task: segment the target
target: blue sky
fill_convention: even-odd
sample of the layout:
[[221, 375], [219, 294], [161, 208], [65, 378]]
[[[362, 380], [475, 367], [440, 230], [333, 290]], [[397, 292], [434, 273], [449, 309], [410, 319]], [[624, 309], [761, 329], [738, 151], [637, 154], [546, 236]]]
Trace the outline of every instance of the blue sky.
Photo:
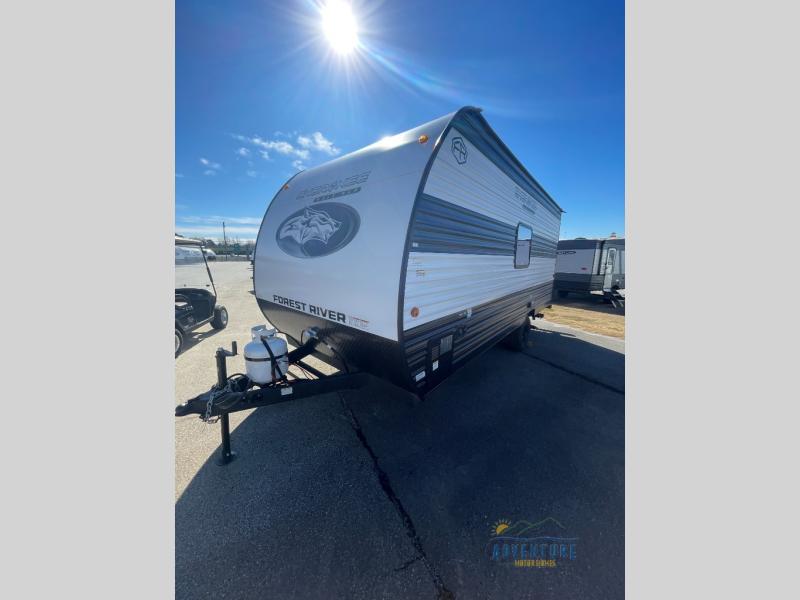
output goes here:
[[320, 3], [306, 0], [176, 1], [176, 176], [175, 183], [176, 231], [220, 239], [223, 219], [230, 236], [254, 240], [265, 209], [278, 189], [297, 169], [316, 165], [468, 105], [480, 106], [490, 124], [525, 166], [564, 209], [561, 238], [624, 234], [624, 1], [500, 2], [410, 0], [350, 3], [358, 24], [359, 46], [349, 55], [336, 54], [321, 29]]

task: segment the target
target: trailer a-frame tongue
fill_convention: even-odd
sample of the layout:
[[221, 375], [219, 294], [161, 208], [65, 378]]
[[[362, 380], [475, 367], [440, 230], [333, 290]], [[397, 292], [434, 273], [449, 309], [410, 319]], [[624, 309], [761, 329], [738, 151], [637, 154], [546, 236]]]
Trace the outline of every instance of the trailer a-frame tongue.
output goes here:
[[304, 358], [311, 354], [319, 340], [312, 337], [302, 346], [288, 353], [289, 364], [297, 366], [313, 377], [308, 379], [291, 378], [288, 370], [282, 377], [267, 384], [256, 384], [245, 375], [239, 374], [228, 377], [226, 359], [238, 354], [237, 342], [232, 342], [231, 351], [219, 347], [215, 353], [217, 372], [217, 383], [208, 391], [195, 397], [176, 407], [175, 417], [197, 414], [207, 423], [219, 422], [221, 431], [221, 451], [217, 464], [224, 465], [232, 461], [237, 455], [231, 450], [229, 414], [250, 409], [347, 389], [357, 389], [363, 385], [367, 374], [359, 372], [349, 372], [327, 375], [304, 362]]

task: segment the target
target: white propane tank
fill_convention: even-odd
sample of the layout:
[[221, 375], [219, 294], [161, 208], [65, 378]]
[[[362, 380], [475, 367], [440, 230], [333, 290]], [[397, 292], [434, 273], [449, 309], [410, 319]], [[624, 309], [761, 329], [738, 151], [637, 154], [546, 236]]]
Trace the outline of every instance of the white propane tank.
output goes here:
[[[287, 342], [283, 339], [278, 337], [276, 329], [268, 329], [264, 324], [251, 328], [252, 341], [247, 344], [244, 349], [244, 356], [246, 367], [246, 373], [250, 380], [258, 384], [266, 384], [280, 378], [287, 373], [289, 367]], [[264, 343], [268, 344], [276, 362], [275, 366]]]

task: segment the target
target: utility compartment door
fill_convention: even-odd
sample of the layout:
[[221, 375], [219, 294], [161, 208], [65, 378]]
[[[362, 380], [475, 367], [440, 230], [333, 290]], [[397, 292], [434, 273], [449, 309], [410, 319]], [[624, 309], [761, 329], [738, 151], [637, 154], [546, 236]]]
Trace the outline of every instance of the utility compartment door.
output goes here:
[[453, 352], [453, 340], [454, 336], [452, 332], [442, 337], [431, 339], [428, 343], [427, 356], [426, 373], [427, 387], [432, 388], [444, 379], [452, 372]]

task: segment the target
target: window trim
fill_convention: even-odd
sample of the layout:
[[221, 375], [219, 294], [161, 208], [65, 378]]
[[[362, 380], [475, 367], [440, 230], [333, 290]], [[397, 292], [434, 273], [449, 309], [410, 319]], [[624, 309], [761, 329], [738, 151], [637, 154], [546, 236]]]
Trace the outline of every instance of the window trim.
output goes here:
[[[533, 231], [531, 226], [523, 222], [519, 222], [516, 229], [514, 252], [514, 269], [525, 269], [530, 267], [531, 261], [531, 255]], [[518, 249], [521, 242], [528, 242], [528, 254], [527, 252], [528, 259], [525, 264], [517, 264]], [[527, 229], [530, 237], [526, 240], [520, 240], [520, 229], [523, 227]]]

